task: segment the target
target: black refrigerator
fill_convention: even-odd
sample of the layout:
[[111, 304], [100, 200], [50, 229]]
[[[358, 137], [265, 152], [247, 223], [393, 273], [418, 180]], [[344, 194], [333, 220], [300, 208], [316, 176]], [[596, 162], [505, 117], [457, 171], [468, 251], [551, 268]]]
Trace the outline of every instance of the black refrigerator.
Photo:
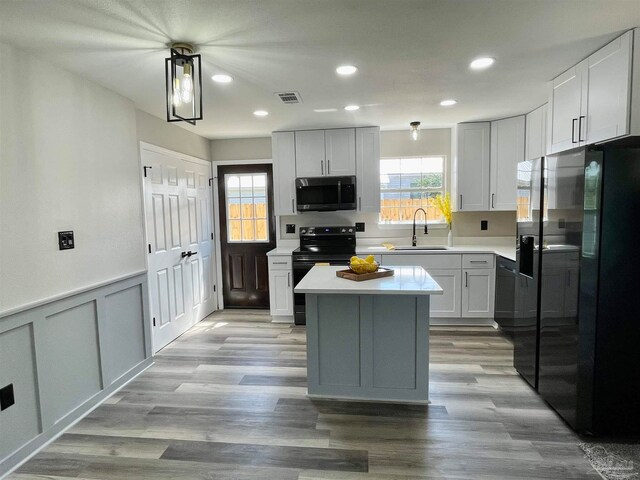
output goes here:
[[522, 163], [518, 167], [518, 208], [516, 306], [514, 337], [514, 365], [522, 376], [567, 423], [577, 431], [596, 434], [639, 434], [640, 428], [640, 254], [638, 250], [640, 211], [640, 145], [636, 138], [615, 143], [585, 148]]

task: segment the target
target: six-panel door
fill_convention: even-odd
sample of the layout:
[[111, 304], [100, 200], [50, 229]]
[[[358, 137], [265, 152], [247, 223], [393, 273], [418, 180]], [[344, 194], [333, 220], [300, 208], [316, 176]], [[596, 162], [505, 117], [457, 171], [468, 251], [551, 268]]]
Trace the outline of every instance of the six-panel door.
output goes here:
[[149, 281], [151, 314], [153, 319], [153, 346], [155, 352], [176, 338], [215, 309], [216, 303], [213, 293], [214, 266], [212, 246], [212, 222], [211, 199], [209, 185], [210, 169], [208, 165], [191, 162], [169, 152], [143, 147], [141, 151], [142, 164], [148, 168], [145, 180], [145, 206], [147, 233], [149, 244]]

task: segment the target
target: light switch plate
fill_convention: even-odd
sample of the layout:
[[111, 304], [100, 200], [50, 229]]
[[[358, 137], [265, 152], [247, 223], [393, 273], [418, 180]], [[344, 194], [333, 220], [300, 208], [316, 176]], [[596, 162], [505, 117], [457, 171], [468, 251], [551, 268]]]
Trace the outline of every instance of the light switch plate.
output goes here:
[[10, 384], [0, 389], [0, 411], [4, 410], [15, 404], [15, 400], [13, 384]]
[[73, 249], [75, 248], [74, 233], [73, 231], [59, 231], [58, 236], [59, 250]]

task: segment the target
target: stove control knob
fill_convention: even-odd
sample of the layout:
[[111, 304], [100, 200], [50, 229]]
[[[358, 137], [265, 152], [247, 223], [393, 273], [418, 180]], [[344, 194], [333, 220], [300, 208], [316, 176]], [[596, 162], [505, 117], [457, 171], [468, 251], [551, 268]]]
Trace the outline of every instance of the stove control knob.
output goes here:
[[343, 227], [341, 230], [341, 233], [345, 233], [346, 231], [345, 227], [344, 229]]
[[300, 231], [300, 235], [301, 234], [303, 235], [307, 233], [307, 230], [305, 229], [301, 229]]
[[348, 231], [348, 233], [353, 233], [353, 228], [349, 228]]

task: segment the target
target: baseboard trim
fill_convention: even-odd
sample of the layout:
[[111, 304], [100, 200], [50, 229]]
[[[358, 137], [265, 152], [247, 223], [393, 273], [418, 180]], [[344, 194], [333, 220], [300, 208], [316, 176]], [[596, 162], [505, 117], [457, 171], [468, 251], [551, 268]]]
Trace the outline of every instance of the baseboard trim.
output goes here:
[[435, 318], [431, 317], [430, 320], [430, 325], [433, 326], [489, 326], [497, 328], [497, 324], [493, 318]]
[[153, 365], [154, 362], [153, 357], [149, 357], [131, 369], [116, 380], [109, 386], [97, 393], [58, 422], [51, 428], [36, 437], [7, 457], [0, 464], [0, 480], [4, 478], [29, 460], [44, 448], [55, 440], [77, 423], [102, 404], [106, 400], [117, 392], [133, 380], [143, 372]]

